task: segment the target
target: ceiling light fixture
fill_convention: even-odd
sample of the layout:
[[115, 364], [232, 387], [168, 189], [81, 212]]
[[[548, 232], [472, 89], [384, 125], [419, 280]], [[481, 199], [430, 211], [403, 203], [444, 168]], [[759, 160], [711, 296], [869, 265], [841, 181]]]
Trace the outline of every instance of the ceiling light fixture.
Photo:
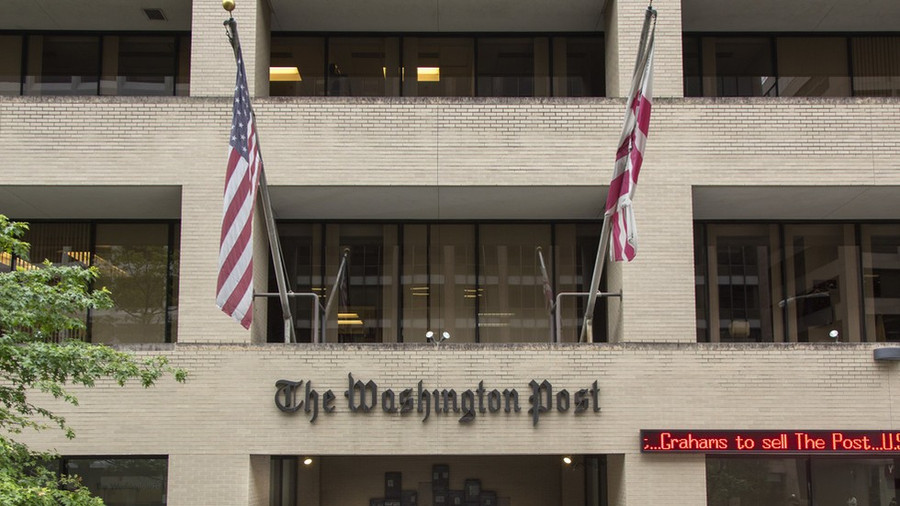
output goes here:
[[298, 67], [270, 67], [270, 81], [275, 82], [301, 82], [302, 80]]

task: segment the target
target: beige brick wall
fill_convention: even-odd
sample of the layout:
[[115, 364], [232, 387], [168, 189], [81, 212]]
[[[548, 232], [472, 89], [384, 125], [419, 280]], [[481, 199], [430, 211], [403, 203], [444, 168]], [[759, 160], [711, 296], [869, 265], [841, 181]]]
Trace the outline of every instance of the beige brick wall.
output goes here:
[[[170, 504], [208, 504], [196, 498], [224, 497], [222, 504], [248, 504], [248, 496], [261, 497], [262, 461], [249, 455], [462, 455], [619, 454], [625, 457], [611, 460], [612, 478], [621, 473], [624, 478], [612, 486], [622, 505], [637, 505], [671, 496], [675, 504], [701, 504], [705, 489], [702, 457], [640, 455], [637, 431], [642, 428], [745, 429], [900, 429], [894, 414], [900, 407], [898, 365], [873, 362], [871, 345], [727, 345], [630, 343], [618, 345], [522, 345], [500, 346], [445, 345], [439, 351], [428, 345], [284, 345], [246, 346], [177, 345], [167, 353], [175, 364], [191, 371], [189, 381], [181, 386], [168, 379], [148, 391], [135, 386], [121, 389], [107, 381], [81, 394], [79, 408], [59, 407], [78, 434], [71, 442], [56, 431], [25, 435], [29, 441], [68, 454], [170, 454]], [[520, 393], [522, 413], [479, 414], [471, 425], [457, 422], [459, 415], [432, 414], [424, 424], [418, 413], [388, 415], [379, 406], [371, 413], [350, 413], [344, 396], [348, 372], [361, 381], [375, 380], [380, 390], [414, 388], [420, 379], [428, 389], [474, 389], [482, 379], [486, 389], [516, 388]], [[600, 387], [601, 413], [545, 413], [535, 428], [528, 413], [528, 381], [549, 379], [555, 390], [588, 388], [595, 379]], [[276, 379], [311, 380], [320, 394], [331, 388], [337, 396], [335, 413], [321, 413], [313, 425], [304, 413], [283, 414], [273, 404]]]

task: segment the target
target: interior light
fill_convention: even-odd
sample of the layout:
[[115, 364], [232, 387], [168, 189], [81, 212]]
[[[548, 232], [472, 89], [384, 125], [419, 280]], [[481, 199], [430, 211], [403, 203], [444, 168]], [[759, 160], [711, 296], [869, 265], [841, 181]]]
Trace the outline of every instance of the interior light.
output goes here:
[[270, 81], [287, 81], [300, 82], [302, 79], [298, 67], [270, 67]]
[[419, 82], [440, 82], [440, 71], [439, 67], [417, 67], [417, 78]]
[[338, 319], [359, 319], [359, 317], [358, 313], [340, 313], [339, 311], [338, 315]]
[[564, 456], [563, 459], [562, 458], [564, 464], [568, 465], [572, 464], [572, 458], [569, 456]]
[[308, 457], [303, 460], [303, 464], [307, 466], [311, 465], [313, 461], [313, 459]]
[[339, 320], [337, 321], [338, 325], [349, 325], [358, 326], [363, 325], [364, 322], [360, 319], [346, 319], [344, 320]]

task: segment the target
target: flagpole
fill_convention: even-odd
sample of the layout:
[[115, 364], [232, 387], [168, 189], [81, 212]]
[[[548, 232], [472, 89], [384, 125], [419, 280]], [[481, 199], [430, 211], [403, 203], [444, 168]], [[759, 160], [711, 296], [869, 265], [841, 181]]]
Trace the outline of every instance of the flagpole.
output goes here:
[[[611, 232], [611, 217], [614, 213], [614, 208], [609, 209], [604, 206], [604, 217], [594, 270], [592, 278], [580, 336], [580, 342], [593, 342], [593, 315], [602, 275], [609, 246], [609, 239]], [[653, 35], [650, 28], [652, 19], [654, 33], [657, 11], [652, 6], [652, 0], [647, 7], [631, 84], [626, 102], [626, 118], [622, 134], [619, 141], [619, 147], [626, 139], [626, 135], [632, 125], [634, 118], [631, 112], [636, 93], [641, 84], [650, 47], [653, 43]], [[614, 170], [613, 177], [617, 174]]]
[[[274, 219], [274, 213], [263, 166], [261, 164], [258, 185], [258, 190], [263, 210], [269, 245], [272, 257], [280, 301], [282, 308], [284, 324], [284, 339], [286, 343], [297, 342], [292, 313], [288, 299], [289, 287], [288, 289], [283, 255]], [[223, 0], [223, 6], [229, 13], [229, 19], [223, 23], [227, 28], [226, 33], [232, 46], [236, 62], [238, 61], [240, 43], [236, 27], [236, 22], [231, 14], [234, 7], [234, 0]], [[249, 107], [255, 124], [255, 113], [250, 103]], [[261, 149], [257, 143], [260, 159], [262, 159]]]

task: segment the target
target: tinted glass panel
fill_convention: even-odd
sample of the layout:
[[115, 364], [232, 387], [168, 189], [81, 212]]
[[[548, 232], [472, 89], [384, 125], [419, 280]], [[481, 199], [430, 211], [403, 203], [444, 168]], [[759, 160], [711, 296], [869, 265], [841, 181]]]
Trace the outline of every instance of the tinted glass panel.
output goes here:
[[853, 86], [855, 95], [862, 96], [900, 96], [900, 37], [896, 36], [887, 37], [851, 37], [853, 72]]
[[709, 87], [704, 84], [704, 90], [716, 90], [716, 96], [775, 96], [776, 92], [770, 39], [761, 37], [731, 38], [705, 38], [702, 50], [704, 57], [704, 76], [715, 76], [715, 87]]
[[477, 42], [478, 52], [478, 96], [509, 96], [516, 97], [549, 96], [548, 63], [548, 44], [546, 38], [479, 38]]
[[[285, 37], [273, 36], [271, 40], [271, 57], [270, 64], [273, 69], [280, 68], [285, 70], [270, 70], [270, 95], [275, 96], [324, 96], [326, 92], [325, 74], [326, 70], [325, 59], [325, 39], [321, 37]], [[298, 73], [286, 72], [295, 69]]]
[[864, 225], [861, 229], [863, 269], [863, 289], [865, 301], [865, 320], [866, 336], [868, 341], [900, 341], [900, 225]]
[[683, 36], [683, 67], [684, 93], [686, 97], [692, 97], [703, 96], [702, 90], [701, 57], [700, 52], [701, 38], [697, 36]]
[[104, 36], [104, 77], [101, 86], [101, 95], [173, 95], [175, 91], [175, 75], [177, 63], [176, 36]]
[[474, 41], [469, 38], [443, 38], [403, 37], [403, 63], [404, 67], [403, 78], [404, 86], [403, 91], [405, 96], [473, 96], [475, 92], [474, 87]]
[[400, 81], [399, 39], [395, 37], [336, 37], [328, 39], [327, 94], [331, 96], [399, 96]]
[[862, 506], [884, 506], [895, 505], [900, 474], [895, 467], [898, 462], [895, 458], [866, 459], [815, 458], [811, 460], [812, 493], [816, 504], [827, 504], [826, 498], [835, 498], [839, 504]]
[[778, 96], [850, 96], [850, 82], [847, 55], [847, 40], [843, 37], [778, 37], [776, 41], [778, 69]]
[[98, 95], [98, 80], [100, 72], [100, 36], [42, 36], [28, 36], [28, 50], [27, 73], [25, 92], [29, 95]]
[[19, 95], [21, 91], [21, 66], [23, 38], [18, 35], [0, 35], [0, 95]]
[[768, 506], [775, 505], [798, 506], [810, 506], [808, 487], [807, 458], [719, 458], [707, 457], [707, 506]]
[[604, 63], [605, 57], [603, 41], [602, 37], [554, 37], [553, 42], [553, 55], [554, 69], [553, 96], [570, 96], [574, 97], [587, 96], [597, 97], [605, 95], [605, 70]]
[[167, 276], [169, 267], [168, 224], [97, 224], [96, 229], [96, 240], [94, 264], [100, 271], [98, 283], [111, 291], [114, 304], [113, 308], [94, 311], [92, 317], [91, 341], [113, 344], [166, 342]]
[[167, 479], [167, 458], [123, 458], [89, 459], [73, 458], [64, 460], [66, 474], [79, 476], [86, 487], [95, 495], [101, 498], [107, 506], [162, 506], [166, 505]]

